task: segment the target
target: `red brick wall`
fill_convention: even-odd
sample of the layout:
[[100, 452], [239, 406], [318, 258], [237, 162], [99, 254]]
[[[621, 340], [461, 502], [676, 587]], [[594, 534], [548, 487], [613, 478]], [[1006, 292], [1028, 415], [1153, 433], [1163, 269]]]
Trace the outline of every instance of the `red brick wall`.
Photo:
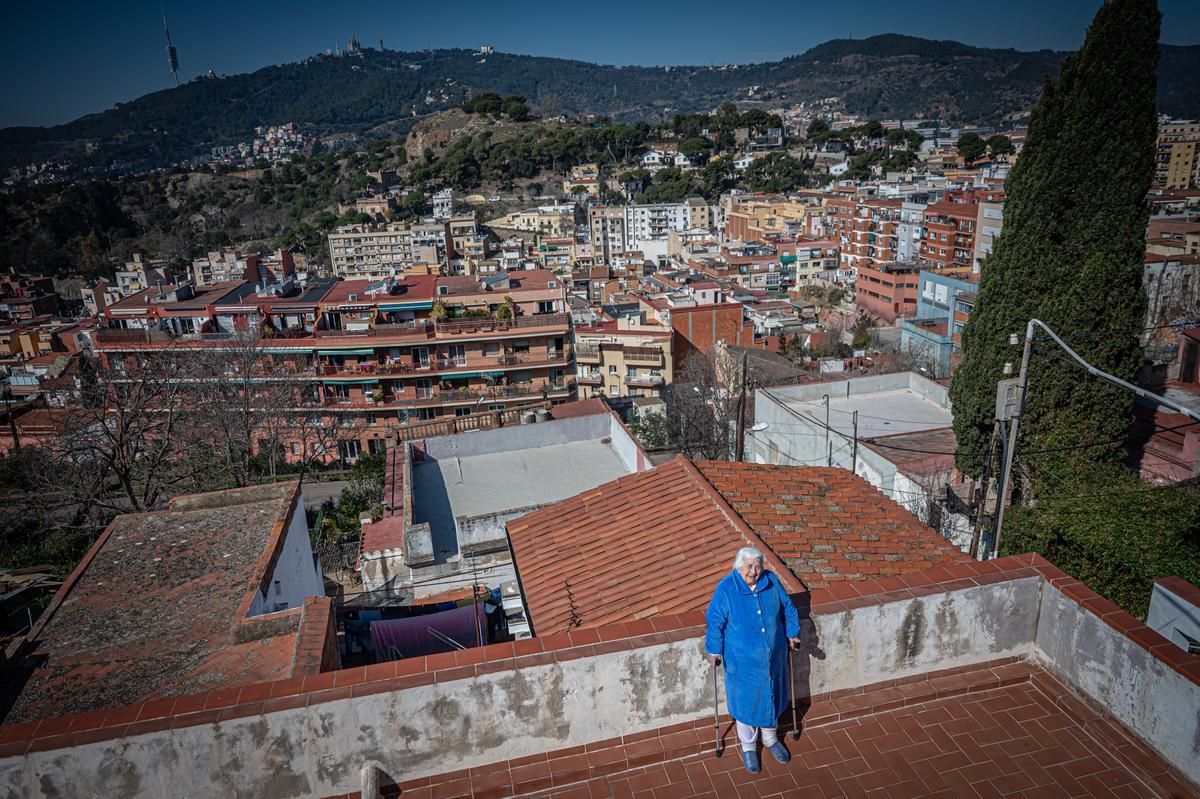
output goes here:
[[738, 305], [720, 305], [688, 309], [671, 309], [671, 319], [673, 331], [673, 363], [676, 374], [686, 357], [692, 350], [711, 351], [717, 340], [723, 340], [730, 345], [749, 346], [753, 343], [753, 326], [744, 325], [742, 307]]

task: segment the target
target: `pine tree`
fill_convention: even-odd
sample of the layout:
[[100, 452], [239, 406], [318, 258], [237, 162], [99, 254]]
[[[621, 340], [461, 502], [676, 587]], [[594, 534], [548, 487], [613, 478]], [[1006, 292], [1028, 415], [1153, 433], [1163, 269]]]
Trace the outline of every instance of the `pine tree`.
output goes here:
[[[1153, 175], [1156, 122], [1155, 98], [1160, 14], [1155, 0], [1110, 0], [1097, 11], [1082, 48], [1064, 60], [1058, 78], [1048, 80], [1032, 115], [1026, 143], [1007, 181], [1003, 232], [982, 268], [978, 301], [963, 335], [963, 357], [951, 387], [959, 469], [978, 476], [993, 426], [996, 387], [1006, 361], [1018, 363], [1021, 351], [1007, 344], [1009, 333], [1022, 333], [1031, 317], [1045, 321], [1089, 362], [1130, 381], [1143, 361], [1137, 335], [1106, 332], [1141, 328], [1146, 300], [1142, 279], [1148, 209], [1145, 200]], [[1061, 358], [1056, 344], [1036, 344], [1017, 457], [1025, 470], [1049, 467], [1049, 455], [1021, 458], [1020, 451], [1106, 442], [1110, 444], [1067, 451], [1054, 460], [1075, 468], [1116, 462], [1123, 454], [1123, 438], [1130, 421], [1132, 398], [1128, 393], [1092, 377]]]

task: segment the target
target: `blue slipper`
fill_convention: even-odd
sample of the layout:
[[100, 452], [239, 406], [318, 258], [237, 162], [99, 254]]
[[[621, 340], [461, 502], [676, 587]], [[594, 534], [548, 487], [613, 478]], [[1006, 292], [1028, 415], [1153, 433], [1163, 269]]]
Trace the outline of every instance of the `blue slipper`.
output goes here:
[[761, 769], [758, 754], [754, 751], [748, 751], [742, 750], [742, 757], [743, 763], [747, 771], [752, 774], [758, 774]]
[[787, 764], [790, 759], [790, 754], [782, 742], [778, 740], [767, 748], [777, 761], [781, 764]]

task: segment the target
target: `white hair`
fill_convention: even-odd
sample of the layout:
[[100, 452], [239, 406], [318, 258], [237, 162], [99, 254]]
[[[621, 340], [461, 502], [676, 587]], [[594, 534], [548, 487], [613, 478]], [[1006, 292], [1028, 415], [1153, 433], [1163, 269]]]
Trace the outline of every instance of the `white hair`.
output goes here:
[[759, 549], [752, 547], [743, 547], [738, 550], [733, 563], [733, 569], [737, 570], [748, 560], [755, 560], [764, 561], [763, 553]]

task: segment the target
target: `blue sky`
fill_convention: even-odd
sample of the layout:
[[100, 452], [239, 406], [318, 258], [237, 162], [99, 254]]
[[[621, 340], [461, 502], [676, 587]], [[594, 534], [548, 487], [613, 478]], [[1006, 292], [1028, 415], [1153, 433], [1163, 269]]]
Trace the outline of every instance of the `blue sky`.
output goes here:
[[[997, 0], [981, 3], [951, 3], [944, 0], [859, 0], [851, 4], [795, 0], [759, 3], [743, 16], [738, 3], [697, 0], [685, 5], [619, 0], [585, 3], [460, 0], [453, 3], [361, 0], [350, 3], [210, 0], [168, 3], [167, 11], [182, 73], [189, 79], [212, 69], [221, 74], [247, 72], [268, 65], [296, 60], [346, 41], [353, 32], [365, 46], [376, 46], [381, 36], [389, 49], [475, 47], [486, 42], [503, 51], [579, 59], [609, 64], [696, 64], [768, 61], [792, 55], [827, 40], [894, 32], [992, 47], [1075, 49], [1101, 0]], [[116, 2], [11, 3], [0, 31], [0, 126], [57, 124], [170, 85], [158, 3]], [[1200, 44], [1200, 0], [1158, 0], [1163, 13], [1163, 41], [1176, 44]]]

